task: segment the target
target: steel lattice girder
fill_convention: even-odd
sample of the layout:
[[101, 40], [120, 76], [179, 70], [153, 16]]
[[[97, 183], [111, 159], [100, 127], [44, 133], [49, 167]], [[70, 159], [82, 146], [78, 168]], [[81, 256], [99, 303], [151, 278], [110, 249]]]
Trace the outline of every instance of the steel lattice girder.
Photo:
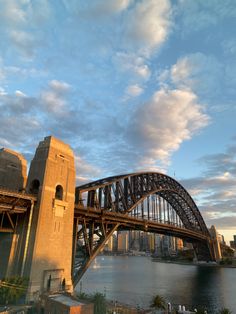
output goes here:
[[[137, 173], [105, 178], [76, 188], [76, 194], [75, 217], [77, 217], [77, 224], [83, 225], [80, 234], [83, 234], [84, 246], [84, 259], [79, 270], [75, 273], [74, 280], [75, 285], [112, 234], [118, 227], [128, 230], [140, 230], [161, 233], [193, 240], [197, 252], [204, 252], [206, 259], [214, 259], [211, 249], [210, 234], [200, 213], [194, 201], [185, 189], [174, 179], [164, 174], [151, 172]], [[133, 221], [129, 214], [136, 211], [138, 204], [143, 205], [143, 201], [153, 194], [158, 195], [167, 202], [180, 218], [185, 229], [180, 230], [179, 228], [156, 223], [151, 220], [137, 219]], [[94, 241], [94, 234], [99, 235], [99, 241]], [[87, 193], [87, 198], [83, 199], [83, 193]]]
[[18, 216], [19, 215], [26, 213], [31, 208], [32, 204], [36, 202], [37, 198], [33, 195], [26, 194], [22, 192], [20, 192], [12, 191], [1, 188], [0, 191], [0, 232], [14, 232], [14, 231], [16, 227]]
[[76, 188], [76, 194], [77, 204], [81, 198], [81, 194], [84, 192], [88, 192], [87, 207], [94, 207], [102, 209], [125, 213], [133, 210], [136, 204], [141, 200], [154, 193], [158, 194], [167, 200], [173, 207], [183, 222], [185, 227], [190, 230], [196, 230], [205, 234], [206, 235], [210, 235], [201, 214], [192, 198], [186, 190], [174, 179], [164, 174], [151, 172], [146, 172], [144, 173], [137, 173], [111, 177], [99, 180]]

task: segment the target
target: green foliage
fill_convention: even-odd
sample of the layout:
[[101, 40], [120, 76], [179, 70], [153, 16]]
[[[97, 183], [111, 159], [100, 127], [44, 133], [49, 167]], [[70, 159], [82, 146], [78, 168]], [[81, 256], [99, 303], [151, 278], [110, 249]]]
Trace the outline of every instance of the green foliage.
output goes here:
[[79, 292], [81, 293], [77, 294], [77, 298], [83, 300], [88, 300], [92, 297], [84, 292]]
[[28, 280], [25, 278], [17, 276], [9, 278], [3, 279], [0, 282], [0, 304], [16, 304], [26, 293], [27, 286]]
[[94, 314], [102, 314], [106, 313], [106, 302], [104, 294], [98, 292], [94, 294], [92, 300], [94, 304]]
[[165, 299], [161, 296], [160, 295], [156, 295], [152, 298], [151, 307], [152, 307], [156, 309], [164, 309], [162, 310], [166, 309], [166, 303]]
[[225, 258], [220, 261], [220, 265], [232, 265], [233, 262], [231, 258]]
[[79, 292], [81, 293], [77, 294], [77, 298], [81, 300], [86, 300], [91, 302], [94, 303], [94, 314], [102, 314], [106, 313], [107, 306], [106, 303], [105, 295], [101, 293], [98, 292], [94, 294], [90, 295], [83, 292]]
[[198, 308], [197, 310], [197, 314], [205, 314], [206, 312], [206, 310], [201, 308]]
[[232, 312], [227, 308], [223, 308], [217, 312], [219, 313], [217, 314], [232, 314]]

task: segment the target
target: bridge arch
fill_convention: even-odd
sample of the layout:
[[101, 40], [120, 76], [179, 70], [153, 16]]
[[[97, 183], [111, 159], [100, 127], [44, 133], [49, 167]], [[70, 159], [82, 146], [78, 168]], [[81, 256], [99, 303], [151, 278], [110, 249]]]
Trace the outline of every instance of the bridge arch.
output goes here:
[[[196, 252], [198, 256], [205, 256], [206, 259], [214, 259], [212, 252], [210, 236], [209, 232], [200, 212], [191, 196], [181, 184], [169, 176], [158, 172], [141, 172], [109, 177], [105, 178], [80, 186], [76, 188], [76, 208], [78, 221], [82, 222], [82, 227], [79, 235], [83, 235], [87, 257], [82, 268], [86, 269], [93, 259], [102, 248], [112, 233], [120, 228], [132, 229], [132, 226], [141, 230], [179, 236], [193, 241]], [[160, 221], [154, 221], [148, 211], [151, 203], [144, 204], [145, 200], [149, 201], [150, 197], [159, 197], [163, 199], [180, 218], [182, 229], [180, 230], [179, 226], [168, 227], [164, 220], [165, 226], [161, 226]], [[142, 215], [139, 215], [139, 206], [145, 206], [148, 213], [148, 219]], [[91, 237], [92, 232], [100, 235], [99, 240], [96, 245]], [[87, 216], [82, 216], [87, 212]]]
[[133, 210], [137, 204], [148, 196], [148, 195], [157, 194], [166, 200], [178, 213], [183, 222], [184, 226], [188, 229], [199, 231], [208, 236], [209, 232], [199, 210], [191, 196], [181, 184], [169, 176], [158, 172], [140, 172], [110, 177], [102, 179], [80, 186], [76, 188], [76, 199], [79, 203], [82, 199], [81, 193], [88, 192], [86, 207], [92, 207], [103, 208], [105, 211], [112, 207], [112, 211], [127, 213]]

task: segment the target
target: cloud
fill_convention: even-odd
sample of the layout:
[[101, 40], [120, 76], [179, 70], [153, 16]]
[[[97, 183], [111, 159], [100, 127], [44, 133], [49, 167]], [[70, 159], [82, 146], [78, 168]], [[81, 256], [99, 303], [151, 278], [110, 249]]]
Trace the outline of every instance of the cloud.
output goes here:
[[236, 228], [236, 196], [235, 192], [236, 188], [236, 156], [235, 158], [236, 147], [235, 142], [233, 145], [229, 146], [225, 152], [220, 154], [207, 155], [198, 160], [199, 163], [204, 166], [205, 170], [203, 172], [201, 177], [191, 178], [180, 181], [189, 191], [191, 195], [193, 195], [202, 213], [208, 224], [215, 224], [218, 229], [229, 229]]
[[168, 0], [162, 0], [158, 1], [154, 0], [142, 0], [144, 1], [137, 2], [136, 6], [131, 10], [129, 12], [126, 20], [125, 29], [125, 36], [124, 40], [132, 46], [139, 50], [140, 53], [146, 55], [150, 55], [155, 49], [159, 48], [166, 40], [168, 36], [171, 25], [171, 6]]
[[15, 46], [17, 49], [21, 51], [24, 56], [32, 57], [34, 53], [34, 49], [35, 39], [32, 35], [24, 31], [14, 30], [12, 30], [9, 34], [11, 41]]
[[5, 75], [4, 70], [2, 67], [2, 63], [0, 58], [0, 82], [4, 80], [5, 79]]
[[7, 45], [12, 45], [17, 51], [25, 60], [32, 60], [35, 54], [35, 51], [43, 37], [42, 33], [39, 28], [48, 18], [50, 14], [49, 3], [45, 0], [40, 0], [35, 2], [22, 0], [11, 0], [9, 1], [1, 1], [1, 5], [0, 18], [1, 22], [0, 29], [0, 33], [1, 37]]
[[184, 34], [188, 34], [193, 31], [196, 32], [204, 29], [210, 26], [214, 27], [220, 23], [225, 19], [236, 18], [236, 11], [235, 4], [234, 0], [226, 0], [222, 2], [217, 0], [208, 0], [210, 1], [203, 0], [187, 1], [183, 0], [179, 0], [177, 4], [177, 8], [176, 9], [178, 14], [180, 18], [180, 21]]
[[104, 15], [118, 13], [123, 12], [121, 11], [126, 10], [133, 1], [134, 0], [122, 0], [118, 1], [114, 0], [110, 0], [108, 3], [106, 0], [102, 0], [98, 1], [94, 1], [91, 8], [91, 5], [89, 8], [90, 14], [92, 13], [94, 17], [94, 15], [98, 17], [104, 17]]
[[28, 79], [45, 77], [46, 75], [46, 71], [44, 70], [35, 68], [30, 65], [26, 65], [26, 64], [20, 66], [10, 65], [6, 65], [0, 56], [0, 82], [5, 82], [11, 80], [12, 78], [21, 80], [24, 79]]
[[[54, 124], [62, 115], [65, 117], [69, 115], [72, 109], [67, 101], [67, 97], [70, 90], [70, 85], [65, 82], [56, 80], [52, 80], [48, 84], [38, 95], [30, 96], [21, 90], [17, 90], [11, 94], [4, 90], [0, 93], [0, 107], [2, 114], [1, 119], [0, 138], [5, 139], [10, 143], [10, 147], [14, 148], [22, 144], [23, 146], [32, 141], [31, 136], [38, 138], [45, 135], [53, 133], [58, 127], [56, 127], [52, 130]], [[5, 141], [1, 141], [0, 145], [4, 145]], [[69, 130], [67, 129], [65, 133]]]
[[21, 0], [17, 1], [11, 0], [13, 1], [1, 1], [1, 11], [0, 13], [1, 21], [9, 23], [7, 24], [10, 25], [15, 25], [13, 26], [20, 25], [26, 22], [26, 13], [23, 9], [23, 6], [25, 1]]
[[221, 44], [222, 47], [224, 52], [227, 57], [235, 56], [236, 52], [236, 39], [234, 38], [228, 38], [224, 40], [223, 41]]
[[66, 105], [67, 105], [65, 98], [66, 95], [70, 89], [70, 85], [65, 82], [54, 80], [53, 80], [49, 82], [47, 90], [42, 92], [41, 94], [40, 101], [42, 102], [42, 106], [49, 112], [53, 112], [55, 114], [64, 114], [67, 109]]
[[125, 92], [128, 97], [136, 97], [142, 94], [143, 92], [143, 88], [141, 87], [137, 84], [133, 85], [131, 85], [126, 88], [126, 92]]
[[137, 54], [131, 53], [117, 52], [115, 56], [113, 57], [113, 61], [119, 71], [128, 72], [134, 75], [136, 79], [148, 80], [151, 74], [151, 71], [149, 67], [145, 58], [135, 55]]
[[151, 100], [144, 105], [139, 107], [131, 119], [128, 132], [128, 137], [130, 142], [137, 149], [144, 152], [145, 162], [154, 165], [158, 160], [162, 164], [168, 164], [171, 154], [179, 148], [183, 141], [188, 140], [209, 123], [209, 118], [204, 112], [203, 107], [198, 103], [197, 96], [192, 92], [188, 90], [169, 90], [161, 89], [153, 95]]
[[193, 53], [180, 58], [177, 61], [170, 69], [165, 69], [159, 76], [159, 82], [163, 85], [169, 84], [175, 87], [180, 88], [186, 88], [190, 89], [206, 100], [219, 97], [221, 93], [222, 88], [224, 85], [224, 66], [213, 56], [209, 56], [202, 53]]
[[90, 164], [86, 161], [80, 156], [76, 155], [75, 157], [76, 175], [76, 183], [77, 185], [81, 185], [91, 181], [96, 177], [98, 177], [101, 173], [100, 169]]
[[132, 4], [134, 0], [111, 0], [108, 2], [105, 0], [94, 0], [90, 3], [76, 0], [62, 0], [63, 5], [70, 14], [74, 14], [80, 16], [86, 16], [87, 19], [89, 17], [94, 19], [107, 18], [108, 15], [111, 15], [119, 13], [125, 10]]

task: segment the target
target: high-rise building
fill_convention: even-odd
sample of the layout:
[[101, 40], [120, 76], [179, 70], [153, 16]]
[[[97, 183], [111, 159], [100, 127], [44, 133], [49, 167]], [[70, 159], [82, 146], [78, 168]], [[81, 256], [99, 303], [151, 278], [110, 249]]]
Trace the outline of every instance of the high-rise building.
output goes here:
[[176, 240], [176, 249], [179, 250], [183, 250], [183, 240], [179, 238], [175, 238]]
[[114, 243], [113, 234], [106, 243], [105, 248], [104, 246], [104, 251], [109, 252], [113, 252], [114, 247]]
[[169, 256], [170, 241], [170, 237], [166, 235], [164, 235], [162, 239], [162, 255], [165, 256]]
[[162, 241], [163, 235], [157, 234], [155, 234], [155, 250], [154, 252], [155, 256], [161, 256], [162, 254]]
[[129, 231], [129, 248], [130, 250], [139, 251], [140, 249], [140, 231], [132, 230], [133, 231]]
[[155, 235], [153, 233], [149, 233], [148, 235], [147, 233], [147, 248], [148, 250], [146, 251], [153, 252], [155, 251]]
[[117, 251], [120, 252], [124, 252], [122, 253], [128, 252], [129, 248], [129, 236], [128, 232], [122, 231], [123, 232], [118, 232], [117, 234], [118, 240], [118, 244]]
[[230, 242], [230, 247], [236, 250], [236, 235], [233, 235], [233, 239], [235, 240], [231, 241]]

